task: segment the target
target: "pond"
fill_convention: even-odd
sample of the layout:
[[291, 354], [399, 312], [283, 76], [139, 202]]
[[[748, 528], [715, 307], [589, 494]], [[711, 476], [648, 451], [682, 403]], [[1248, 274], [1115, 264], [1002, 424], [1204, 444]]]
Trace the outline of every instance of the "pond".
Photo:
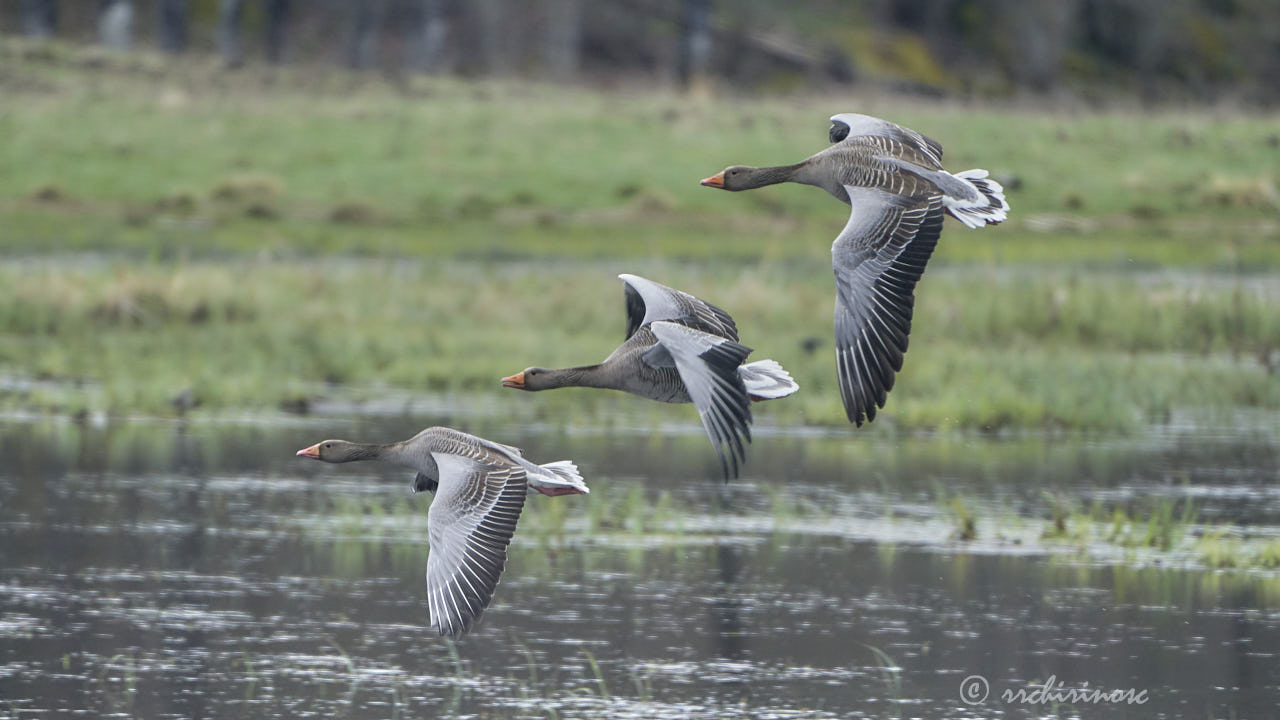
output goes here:
[[[438, 408], [434, 416], [278, 417], [191, 422], [144, 420], [95, 424], [14, 418], [0, 428], [0, 717], [122, 716], [150, 717], [773, 718], [928, 717], [1254, 717], [1274, 712], [1280, 690], [1280, 575], [1266, 568], [1207, 569], [1194, 553], [1090, 540], [1045, 541], [1056, 507], [1142, 518], [1169, 502], [1189, 534], [1224, 533], [1249, 541], [1280, 537], [1280, 490], [1275, 419], [1223, 428], [1172, 425], [1137, 437], [1102, 442], [1070, 436], [948, 437], [759, 427], [742, 480], [726, 485], [697, 426], [658, 426], [624, 417], [600, 427], [554, 427]], [[530, 497], [496, 599], [476, 632], [452, 644], [428, 630], [423, 582], [428, 495], [412, 495], [408, 475], [365, 465], [330, 466], [293, 457], [293, 451], [324, 438], [392, 440], [439, 422], [523, 447], [532, 460], [575, 459], [593, 490], [589, 497]], [[1059, 688], [1131, 692], [1115, 702], [1025, 694], [1049, 682]]]

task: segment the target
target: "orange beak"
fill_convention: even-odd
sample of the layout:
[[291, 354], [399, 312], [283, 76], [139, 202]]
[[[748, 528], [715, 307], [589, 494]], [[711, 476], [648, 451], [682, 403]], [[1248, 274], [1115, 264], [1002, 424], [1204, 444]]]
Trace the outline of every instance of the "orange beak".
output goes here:
[[303, 449], [296, 452], [296, 456], [314, 458], [318, 459], [320, 456], [320, 448], [321, 444], [318, 443], [314, 445]]
[[504, 387], [519, 389], [524, 389], [524, 373], [522, 372], [503, 378], [502, 383]]
[[700, 185], [704, 186], [722, 189], [725, 189], [724, 175], [723, 171], [700, 181]]

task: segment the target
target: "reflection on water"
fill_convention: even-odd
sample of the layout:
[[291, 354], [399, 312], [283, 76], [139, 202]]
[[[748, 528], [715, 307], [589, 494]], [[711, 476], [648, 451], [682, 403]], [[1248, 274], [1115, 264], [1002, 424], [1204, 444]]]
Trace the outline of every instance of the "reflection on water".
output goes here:
[[[1046, 489], [1087, 502], [1138, 507], [1159, 497], [1193, 498], [1208, 523], [1233, 520], [1257, 535], [1280, 529], [1276, 441], [1227, 433], [1179, 432], [1105, 444], [1035, 437], [1007, 440], [909, 438], [891, 441], [846, 433], [760, 433], [742, 482], [724, 486], [701, 434], [537, 430], [487, 421], [469, 428], [524, 447], [536, 459], [574, 458], [602, 500], [531, 498], [495, 603], [478, 632], [452, 646], [425, 630], [426, 496], [410, 496], [408, 475], [359, 466], [333, 467], [297, 461], [292, 452], [320, 436], [407, 437], [424, 419], [379, 418], [324, 425], [132, 423], [93, 428], [52, 424], [0, 423], [0, 718], [40, 710], [163, 716], [292, 718], [298, 716], [560, 718], [792, 718], [1042, 715], [1054, 707], [1004, 704], [998, 694], [1055, 676], [1060, 685], [1149, 690], [1148, 705], [1057, 707], [1061, 716], [1256, 716], [1273, 711], [1280, 687], [1280, 579], [1267, 572], [1218, 572], [1089, 560], [984, 538], [1046, 515]], [[976, 543], [952, 542], [942, 497], [961, 493], [988, 518]], [[960, 680], [975, 673], [988, 679], [993, 696], [979, 706], [961, 702]]]

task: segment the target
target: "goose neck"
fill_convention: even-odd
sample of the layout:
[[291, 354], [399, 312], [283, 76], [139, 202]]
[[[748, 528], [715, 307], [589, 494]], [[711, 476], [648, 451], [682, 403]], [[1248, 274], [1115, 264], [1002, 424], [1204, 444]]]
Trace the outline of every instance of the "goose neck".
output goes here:
[[546, 379], [547, 388], [576, 387], [609, 388], [611, 380], [607, 367], [603, 364], [584, 366], [554, 370], [550, 371]]
[[787, 182], [806, 182], [803, 178], [804, 162], [791, 165], [771, 166], [756, 168], [746, 178], [744, 189], [752, 189]]

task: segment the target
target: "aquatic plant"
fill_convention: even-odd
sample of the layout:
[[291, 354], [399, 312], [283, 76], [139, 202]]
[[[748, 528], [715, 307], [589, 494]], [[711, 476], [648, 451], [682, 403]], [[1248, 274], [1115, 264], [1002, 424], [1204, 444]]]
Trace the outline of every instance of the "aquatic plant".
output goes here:
[[584, 648], [581, 651], [585, 658], [592, 675], [593, 675], [601, 698], [607, 700], [611, 697], [610, 696], [605, 678], [595, 657], [588, 649]]
[[902, 695], [901, 676], [902, 669], [889, 655], [879, 648], [868, 644], [862, 643], [864, 647], [871, 651], [876, 660], [878, 669], [880, 670], [885, 687], [887, 697], [894, 699], [900, 699]]
[[1235, 568], [1242, 563], [1242, 545], [1238, 537], [1230, 533], [1230, 529], [1224, 526], [1218, 526], [1205, 531], [1196, 542], [1196, 550], [1200, 562], [1207, 567], [1213, 569]]
[[970, 505], [962, 496], [956, 494], [950, 496], [945, 503], [945, 507], [952, 520], [954, 527], [950, 539], [961, 541], [970, 541], [977, 538], [977, 517]]

